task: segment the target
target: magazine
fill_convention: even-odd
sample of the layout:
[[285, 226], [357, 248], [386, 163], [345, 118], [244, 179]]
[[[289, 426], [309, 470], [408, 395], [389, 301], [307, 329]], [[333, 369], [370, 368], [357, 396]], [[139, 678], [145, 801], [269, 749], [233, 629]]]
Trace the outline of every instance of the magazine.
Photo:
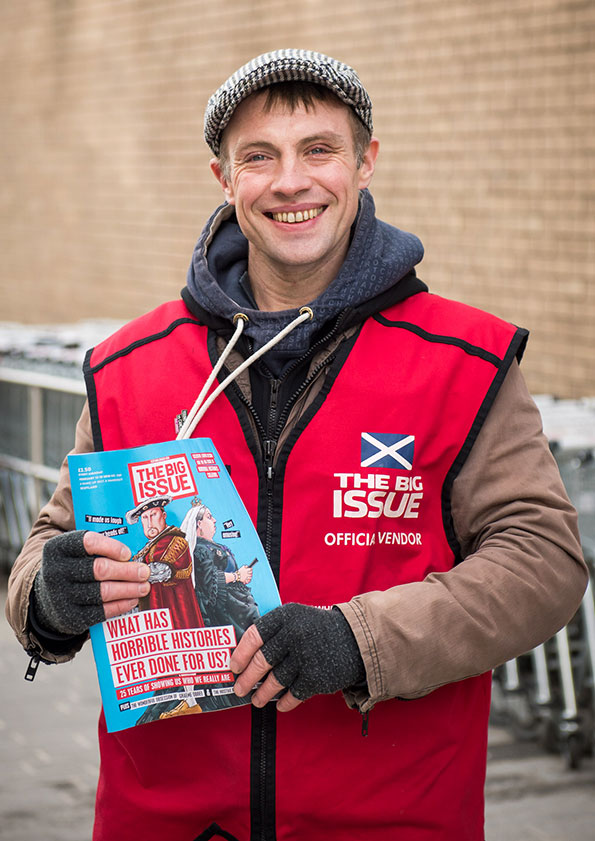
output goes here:
[[76, 527], [100, 532], [125, 543], [132, 551], [132, 560], [149, 564], [151, 590], [134, 611], [90, 627], [90, 631], [108, 732], [178, 716], [208, 712], [248, 703], [251, 697], [239, 698], [233, 693], [233, 676], [229, 669], [230, 655], [243, 633], [256, 619], [280, 604], [278, 590], [261, 542], [227, 470], [210, 439], [192, 438], [121, 450], [72, 455], [68, 457]]

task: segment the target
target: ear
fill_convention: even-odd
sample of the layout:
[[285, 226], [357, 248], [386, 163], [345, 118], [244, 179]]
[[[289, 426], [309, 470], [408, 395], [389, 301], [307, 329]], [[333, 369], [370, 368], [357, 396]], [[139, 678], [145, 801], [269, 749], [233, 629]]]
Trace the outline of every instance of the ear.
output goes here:
[[375, 169], [375, 165], [379, 150], [379, 142], [377, 138], [372, 137], [370, 144], [364, 154], [362, 163], [358, 171], [359, 176], [358, 189], [364, 189], [368, 187], [371, 181]]
[[221, 167], [219, 158], [211, 158], [210, 164], [210, 168], [218, 182], [219, 182], [223, 190], [224, 195], [227, 202], [232, 205], [235, 203], [234, 192], [231, 185], [224, 175]]

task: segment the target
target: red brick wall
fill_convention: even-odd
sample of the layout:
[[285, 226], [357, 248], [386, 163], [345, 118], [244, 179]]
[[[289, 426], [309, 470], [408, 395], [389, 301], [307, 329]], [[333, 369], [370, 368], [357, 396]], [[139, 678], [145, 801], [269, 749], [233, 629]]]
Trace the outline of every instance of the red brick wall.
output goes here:
[[1, 220], [0, 319], [39, 322], [64, 321], [96, 316], [129, 318], [179, 293], [194, 244], [206, 216], [221, 198], [208, 166], [209, 153], [202, 140], [202, 117], [209, 94], [241, 63], [266, 50], [284, 46], [306, 47], [329, 53], [355, 66], [372, 95], [382, 154], [372, 187], [381, 217], [422, 237], [427, 251], [419, 272], [432, 290], [487, 309], [530, 328], [532, 335], [524, 366], [531, 389], [567, 396], [595, 394], [594, 172], [595, 122], [595, 3], [576, 0], [397, 0], [288, 3], [284, 0], [223, 0], [213, 5], [193, 0], [33, 0], [0, 5]]

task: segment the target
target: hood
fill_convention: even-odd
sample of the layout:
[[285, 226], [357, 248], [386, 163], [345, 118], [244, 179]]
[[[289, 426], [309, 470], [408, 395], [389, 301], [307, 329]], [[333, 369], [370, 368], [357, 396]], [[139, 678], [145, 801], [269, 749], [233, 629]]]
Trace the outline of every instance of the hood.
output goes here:
[[[360, 192], [359, 211], [353, 227], [351, 243], [345, 260], [338, 275], [320, 296], [307, 304], [314, 313], [313, 319], [285, 337], [274, 350], [278, 359], [295, 358], [308, 350], [313, 337], [330, 321], [347, 309], [355, 310], [396, 286], [401, 279], [411, 275], [414, 267], [423, 258], [423, 246], [415, 235], [402, 231], [377, 219], [373, 199], [368, 190]], [[252, 341], [254, 349], [258, 349], [297, 316], [299, 309], [271, 312], [258, 310], [252, 297], [247, 279], [248, 243], [240, 229], [232, 206], [223, 203], [215, 212], [205, 226], [194, 251], [183, 296], [189, 308], [228, 322], [239, 312], [243, 312], [249, 319], [244, 332]], [[415, 291], [426, 287], [421, 282]]]

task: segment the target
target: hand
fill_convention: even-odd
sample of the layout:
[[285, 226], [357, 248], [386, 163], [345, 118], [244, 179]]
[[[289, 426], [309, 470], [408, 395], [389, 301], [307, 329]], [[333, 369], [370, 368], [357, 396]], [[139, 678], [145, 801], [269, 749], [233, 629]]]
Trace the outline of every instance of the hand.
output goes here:
[[132, 610], [138, 604], [139, 598], [147, 596], [151, 589], [148, 580], [150, 573], [149, 566], [141, 562], [129, 562], [132, 553], [123, 543], [95, 532], [84, 532], [83, 544], [84, 550], [93, 560], [93, 578], [100, 583], [100, 593], [106, 618], [112, 618]]
[[277, 709], [282, 712], [293, 709], [314, 694], [333, 693], [365, 679], [365, 668], [355, 638], [347, 621], [338, 609], [329, 610], [290, 603], [268, 613], [247, 629], [231, 657], [229, 668], [238, 675], [234, 688], [235, 694], [243, 698], [263, 677], [265, 682], [253, 693], [252, 702], [256, 707], [262, 707], [284, 689], [289, 690], [277, 701]]
[[150, 572], [146, 563], [129, 562], [130, 550], [121, 542], [95, 532], [73, 531], [51, 538], [44, 546], [41, 567], [35, 579], [33, 589], [33, 605], [35, 616], [43, 627], [50, 631], [71, 635], [83, 633], [93, 624], [129, 611], [138, 604], [138, 599], [149, 593], [150, 585], [147, 580]]
[[249, 567], [243, 564], [238, 571], [238, 575], [239, 581], [245, 584], [249, 584], [252, 579], [253, 575], [253, 570]]

